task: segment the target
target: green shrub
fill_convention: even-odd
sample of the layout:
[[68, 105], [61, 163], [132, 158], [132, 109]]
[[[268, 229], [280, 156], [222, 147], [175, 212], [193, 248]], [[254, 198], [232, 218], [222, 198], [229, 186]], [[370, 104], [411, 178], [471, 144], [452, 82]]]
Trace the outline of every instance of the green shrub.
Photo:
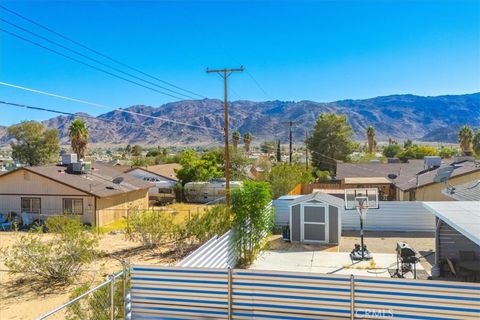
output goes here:
[[178, 226], [174, 224], [174, 218], [170, 213], [162, 212], [143, 211], [138, 213], [129, 215], [127, 218], [127, 235], [131, 240], [143, 242], [141, 243], [147, 247], [154, 247], [174, 238], [175, 238], [175, 233], [179, 234]]
[[188, 237], [192, 237], [199, 242], [203, 242], [211, 238], [216, 235], [221, 235], [230, 229], [232, 221], [230, 210], [225, 205], [216, 205], [208, 209], [203, 213], [194, 214], [186, 224], [185, 229], [186, 234]]
[[397, 144], [392, 144], [384, 147], [382, 152], [385, 157], [388, 158], [393, 158], [395, 157], [403, 150], [401, 146]]
[[5, 264], [11, 273], [23, 273], [26, 277], [31, 277], [46, 283], [71, 283], [81, 271], [83, 266], [91, 262], [94, 258], [96, 246], [98, 242], [98, 238], [92, 233], [85, 230], [84, 226], [77, 220], [71, 219], [60, 227], [58, 223], [59, 219], [54, 222], [50, 217], [47, 221], [47, 225], [56, 226], [58, 233], [55, 233], [52, 239], [48, 240], [42, 239], [42, 234], [40, 229], [27, 233], [21, 236], [12, 247], [5, 251]]

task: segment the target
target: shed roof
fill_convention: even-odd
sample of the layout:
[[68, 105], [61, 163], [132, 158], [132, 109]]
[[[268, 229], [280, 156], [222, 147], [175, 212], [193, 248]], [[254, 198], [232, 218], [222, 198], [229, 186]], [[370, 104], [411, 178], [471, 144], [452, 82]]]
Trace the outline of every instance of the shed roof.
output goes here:
[[337, 207], [342, 208], [344, 207], [344, 200], [341, 199], [337, 197], [324, 193], [318, 192], [314, 192], [316, 193], [313, 193], [301, 196], [298, 197], [293, 200], [290, 205], [294, 205], [298, 203], [307, 202], [305, 201], [315, 200], [319, 201], [324, 202]]
[[480, 201], [480, 180], [476, 180], [463, 184], [454, 186], [454, 189], [449, 188], [442, 190], [442, 193], [458, 201]]
[[[132, 176], [121, 173], [109, 166], [93, 163], [91, 173], [83, 174], [72, 174], [65, 171], [66, 167], [52, 164], [50, 165], [23, 167], [16, 170], [10, 171], [0, 177], [0, 178], [18, 170], [25, 170], [78, 190], [97, 197], [106, 197], [128, 192], [150, 188], [150, 184]], [[120, 184], [114, 184], [112, 180], [120, 176], [124, 178]]]
[[423, 203], [425, 207], [443, 221], [478, 245], [480, 246], [480, 201], [439, 201], [435, 202], [425, 202]]

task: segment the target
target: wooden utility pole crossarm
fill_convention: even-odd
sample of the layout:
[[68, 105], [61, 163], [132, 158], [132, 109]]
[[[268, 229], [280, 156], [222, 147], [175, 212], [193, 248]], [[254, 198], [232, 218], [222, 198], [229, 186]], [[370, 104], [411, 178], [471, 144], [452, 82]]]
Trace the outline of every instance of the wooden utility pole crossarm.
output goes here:
[[227, 206], [230, 206], [230, 170], [229, 147], [229, 123], [228, 104], [228, 100], [227, 87], [228, 82], [227, 80], [231, 73], [236, 72], [243, 72], [244, 70], [243, 65], [239, 68], [229, 69], [226, 68], [222, 69], [213, 69], [211, 70], [207, 68], [207, 73], [217, 73], [223, 78], [224, 82], [224, 121], [225, 143], [224, 157], [225, 175], [226, 183], [225, 187], [226, 193], [225, 197]]

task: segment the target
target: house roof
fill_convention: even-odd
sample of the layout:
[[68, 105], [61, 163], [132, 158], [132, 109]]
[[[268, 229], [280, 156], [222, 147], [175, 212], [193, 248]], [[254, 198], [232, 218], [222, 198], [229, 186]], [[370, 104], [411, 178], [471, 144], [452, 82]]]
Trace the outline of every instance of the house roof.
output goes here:
[[458, 201], [480, 201], [480, 180], [476, 180], [463, 184], [454, 186], [454, 188], [447, 188], [442, 190], [442, 193]]
[[334, 196], [324, 193], [318, 192], [314, 192], [316, 193], [313, 193], [297, 197], [290, 203], [290, 205], [294, 205], [300, 203], [312, 200], [315, 200], [327, 203], [337, 207], [342, 208], [344, 207], [344, 200]]
[[[338, 163], [336, 179], [367, 177], [381, 177], [388, 178], [388, 174], [394, 174], [398, 176], [393, 182], [397, 188], [405, 191], [417, 187], [417, 173], [423, 173], [418, 176], [418, 186], [423, 186], [434, 183], [433, 179], [436, 175], [437, 169], [433, 169], [428, 171], [424, 170], [424, 160], [411, 160], [406, 163], [365, 163], [361, 164], [353, 163]], [[453, 172], [452, 177], [460, 176], [466, 174], [474, 172], [480, 172], [480, 167], [474, 161], [464, 161], [456, 165], [456, 168]], [[453, 160], [442, 160], [442, 167], [453, 164]]]
[[[4, 176], [9, 174], [18, 170], [25, 170], [86, 193], [98, 197], [106, 197], [133, 191], [151, 188], [150, 184], [134, 177], [121, 173], [109, 166], [93, 163], [91, 173], [83, 174], [72, 174], [65, 171], [66, 167], [51, 164], [51, 165], [24, 167], [9, 172], [0, 176], [0, 180]], [[125, 179], [119, 184], [115, 184], [111, 181], [118, 177], [122, 177]]]
[[455, 229], [463, 235], [471, 240], [475, 243], [480, 246], [480, 201], [439, 201], [437, 202], [425, 202], [423, 203], [426, 208], [440, 219]]
[[127, 173], [136, 169], [140, 169], [146, 172], [163, 177], [172, 181], [178, 181], [175, 170], [181, 169], [182, 167], [180, 164], [176, 163], [171, 163], [169, 164], [162, 164], [149, 166], [139, 167], [132, 167], [125, 171], [123, 172]]

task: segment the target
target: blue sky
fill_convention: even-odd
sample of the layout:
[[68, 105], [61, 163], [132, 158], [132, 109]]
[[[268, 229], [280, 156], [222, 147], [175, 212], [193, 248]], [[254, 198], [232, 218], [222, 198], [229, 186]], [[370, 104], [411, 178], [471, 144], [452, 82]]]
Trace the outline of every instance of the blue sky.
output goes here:
[[[266, 100], [311, 100], [325, 102], [350, 98], [366, 98], [383, 95], [406, 93], [429, 95], [473, 93], [480, 90], [480, 6], [478, 1], [222, 1], [4, 1], [3, 5], [97, 50], [164, 80], [211, 98], [221, 98], [223, 93], [222, 83], [216, 75], [205, 73], [206, 67], [236, 67], [243, 64], [250, 72], [231, 76], [231, 99]], [[116, 108], [139, 104], [158, 106], [174, 99], [123, 81], [58, 56], [0, 32], [0, 81], [11, 83], [95, 102]], [[97, 115], [109, 110], [65, 101], [0, 86], [1, 100], [59, 109], [70, 112], [84, 112]], [[56, 115], [1, 106], [0, 125], [8, 125], [26, 119], [42, 120]], [[76, 49], [81, 49], [1, 9], [0, 17]], [[0, 27], [32, 39], [36, 38], [0, 21]], [[261, 85], [266, 94], [255, 84], [250, 75]]]

